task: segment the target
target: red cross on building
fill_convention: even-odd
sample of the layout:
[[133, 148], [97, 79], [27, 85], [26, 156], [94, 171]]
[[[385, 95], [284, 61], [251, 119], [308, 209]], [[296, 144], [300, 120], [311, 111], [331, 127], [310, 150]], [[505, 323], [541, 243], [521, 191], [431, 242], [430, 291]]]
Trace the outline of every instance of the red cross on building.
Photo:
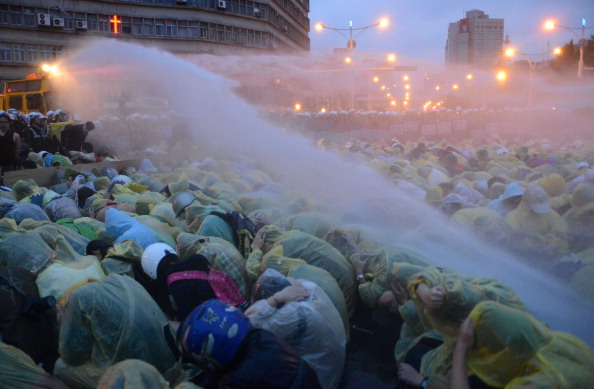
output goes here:
[[112, 25], [112, 32], [115, 34], [119, 34], [120, 32], [119, 26], [122, 22], [123, 21], [119, 20], [117, 15], [113, 15], [111, 19], [109, 20]]

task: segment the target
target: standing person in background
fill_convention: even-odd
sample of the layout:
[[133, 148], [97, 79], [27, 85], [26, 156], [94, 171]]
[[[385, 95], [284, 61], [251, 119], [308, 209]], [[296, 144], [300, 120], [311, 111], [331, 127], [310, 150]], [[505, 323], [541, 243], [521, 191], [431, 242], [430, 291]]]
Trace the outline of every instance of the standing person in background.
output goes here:
[[21, 138], [16, 132], [11, 129], [11, 124], [12, 120], [9, 114], [3, 111], [0, 111], [0, 171], [2, 174], [7, 171], [16, 170], [18, 165], [18, 159], [21, 146]]

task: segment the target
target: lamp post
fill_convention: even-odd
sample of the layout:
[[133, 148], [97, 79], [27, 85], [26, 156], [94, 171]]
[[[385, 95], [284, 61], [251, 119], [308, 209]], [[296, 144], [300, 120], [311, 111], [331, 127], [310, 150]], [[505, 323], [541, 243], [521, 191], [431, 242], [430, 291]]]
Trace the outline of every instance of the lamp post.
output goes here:
[[[575, 35], [578, 40], [578, 45], [580, 52], [580, 56], [578, 64], [578, 72], [577, 74], [580, 79], [583, 75], [584, 64], [583, 60], [584, 54], [584, 47], [586, 46], [587, 42], [585, 38], [585, 29], [592, 29], [592, 27], [586, 28], [586, 23], [585, 19], [582, 19], [582, 25], [579, 27], [571, 27], [559, 25], [553, 21], [545, 21], [545, 29], [551, 30], [557, 27], [565, 29], [571, 32]], [[581, 36], [576, 33], [576, 30], [581, 30]]]
[[[533, 90], [532, 86], [533, 82], [533, 79], [537, 64], [537, 62], [530, 59], [530, 56], [537, 56], [548, 55], [552, 51], [548, 51], [544, 53], [534, 54], [528, 54], [516, 51], [512, 48], [505, 49], [505, 56], [511, 58], [516, 54], [520, 55], [525, 58], [529, 65], [529, 74], [528, 97], [528, 105], [532, 107], [532, 102]], [[561, 53], [561, 48], [555, 48], [552, 52], [556, 55]]]
[[[332, 30], [337, 32], [341, 35], [348, 41], [346, 46], [348, 50], [354, 50], [356, 46], [356, 42], [355, 39], [357, 38], [366, 30], [377, 26], [382, 27], [386, 27], [389, 23], [387, 19], [382, 19], [374, 24], [363, 27], [353, 28], [353, 24], [352, 21], [349, 21], [349, 28], [337, 28], [329, 27], [321, 23], [316, 24], [315, 28], [319, 31], [326, 29]], [[343, 31], [348, 31], [349, 33], [348, 37]], [[353, 38], [353, 32], [357, 32], [357, 33]]]

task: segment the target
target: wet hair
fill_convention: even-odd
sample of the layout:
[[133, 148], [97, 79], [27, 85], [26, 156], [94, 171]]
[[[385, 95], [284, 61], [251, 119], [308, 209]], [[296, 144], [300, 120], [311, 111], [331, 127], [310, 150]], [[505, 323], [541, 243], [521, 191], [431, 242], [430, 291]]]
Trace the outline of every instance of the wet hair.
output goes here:
[[283, 277], [267, 277], [263, 279], [258, 281], [254, 286], [252, 296], [252, 301], [257, 301], [268, 298], [272, 296], [276, 293], [291, 285], [287, 279]]
[[99, 250], [104, 258], [107, 254], [109, 248], [113, 247], [113, 245], [105, 241], [97, 239], [98, 240], [93, 240], [88, 243], [86, 247], [86, 255], [93, 255], [93, 251]]

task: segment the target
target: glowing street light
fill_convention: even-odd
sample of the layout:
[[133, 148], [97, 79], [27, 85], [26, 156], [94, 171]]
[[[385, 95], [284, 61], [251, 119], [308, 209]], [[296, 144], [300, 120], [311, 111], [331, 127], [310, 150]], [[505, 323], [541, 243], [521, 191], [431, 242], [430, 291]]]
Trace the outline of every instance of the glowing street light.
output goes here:
[[[327, 29], [332, 30], [337, 32], [344, 37], [347, 41], [346, 47], [350, 50], [354, 50], [356, 46], [356, 39], [366, 30], [374, 27], [378, 27], [383, 28], [387, 27], [389, 23], [388, 19], [384, 18], [376, 23], [368, 26], [357, 28], [353, 28], [352, 21], [349, 21], [349, 28], [335, 28], [326, 26], [322, 23], [316, 23], [315, 28], [318, 32]], [[353, 31], [358, 31], [358, 32], [353, 38]], [[348, 31], [349, 35], [348, 36], [342, 31]]]
[[320, 112], [325, 113], [326, 112], [326, 108], [321, 108]]
[[[586, 20], [582, 18], [582, 25], [579, 27], [570, 27], [559, 25], [553, 20], [549, 20], [544, 23], [544, 27], [548, 30], [552, 30], [555, 28], [562, 28], [567, 30], [571, 32], [575, 35], [578, 40], [578, 45], [580, 52], [580, 56], [578, 64], [578, 76], [580, 79], [583, 75], [584, 61], [584, 49], [587, 45], [588, 42], [585, 38], [585, 30], [594, 28], [592, 27], [586, 28]], [[576, 33], [576, 30], [581, 30], [581, 36]]]
[[501, 82], [505, 81], [507, 77], [507, 73], [505, 71], [501, 70], [497, 72], [496, 76], [497, 80]]
[[409, 90], [411, 86], [408, 84], [406, 84], [405, 87], [405, 89]]
[[350, 64], [352, 62], [352, 58], [350, 57], [346, 57], [344, 60], [345, 63]]
[[[549, 52], [534, 54], [528, 54], [519, 52], [512, 48], [505, 49], [505, 56], [510, 57], [510, 58], [516, 55], [516, 54], [521, 56], [525, 58], [529, 66], [529, 76], [528, 99], [528, 104], [532, 106], [532, 83], [537, 63], [537, 62], [531, 60], [530, 56], [537, 56], [548, 55]], [[556, 55], [561, 54], [561, 49], [556, 47], [552, 52]]]
[[473, 78], [473, 74], [469, 73], [466, 75], [466, 79], [468, 80], [472, 80]]
[[440, 86], [436, 86], [435, 89], [437, 91], [439, 91], [441, 89]]
[[297, 103], [294, 105], [295, 112], [296, 111], [300, 111], [301, 109], [301, 104]]
[[396, 60], [396, 55], [394, 54], [390, 54], [387, 56], [387, 60], [390, 62], [395, 62]]
[[377, 83], [378, 81], [379, 83], [379, 77], [375, 76], [377, 77], [373, 77], [373, 82]]
[[404, 81], [408, 81], [409, 80], [409, 76], [408, 75], [404, 75], [403, 78]]
[[453, 84], [452, 86], [452, 90], [453, 89], [455, 90], [459, 88], [458, 84]]

